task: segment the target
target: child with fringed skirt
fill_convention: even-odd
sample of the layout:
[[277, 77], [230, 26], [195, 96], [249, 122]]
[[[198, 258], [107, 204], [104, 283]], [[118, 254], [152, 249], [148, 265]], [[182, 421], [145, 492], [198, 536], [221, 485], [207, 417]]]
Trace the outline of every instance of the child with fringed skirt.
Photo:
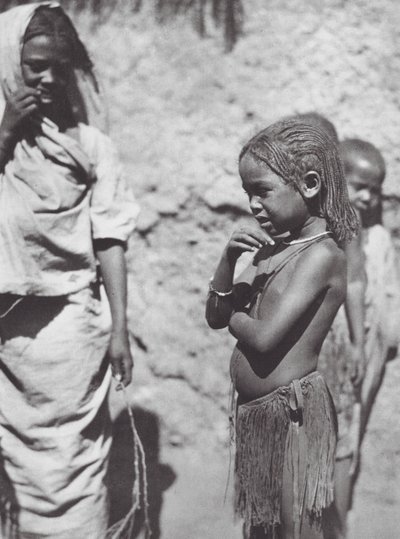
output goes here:
[[[332, 322], [346, 295], [346, 257], [340, 245], [351, 239], [358, 229], [357, 218], [350, 204], [337, 146], [324, 131], [299, 119], [289, 119], [275, 123], [251, 139], [242, 149], [239, 159], [239, 172], [257, 224], [241, 227], [233, 233], [225, 248], [210, 284], [206, 314], [209, 325], [214, 329], [228, 328], [237, 341], [231, 360], [231, 378], [237, 394], [235, 410], [236, 456], [236, 511], [244, 520], [246, 538], [314, 539], [322, 537], [321, 520], [323, 510], [333, 502], [333, 477], [337, 431], [336, 416], [332, 400], [323, 377], [316, 370], [319, 352]], [[255, 252], [252, 262], [233, 283], [236, 263], [242, 253]]]

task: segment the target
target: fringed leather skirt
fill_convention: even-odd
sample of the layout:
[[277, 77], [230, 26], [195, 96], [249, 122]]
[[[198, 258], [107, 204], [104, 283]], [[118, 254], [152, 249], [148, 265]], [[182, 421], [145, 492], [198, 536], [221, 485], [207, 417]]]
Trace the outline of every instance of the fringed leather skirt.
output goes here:
[[235, 419], [236, 453], [235, 465], [236, 485], [235, 510], [244, 519], [246, 528], [262, 526], [273, 538], [278, 536], [281, 519], [281, 501], [284, 466], [288, 466], [293, 482], [293, 518], [295, 538], [300, 537], [300, 528], [303, 517], [307, 516], [311, 524], [320, 524], [323, 510], [333, 502], [333, 479], [337, 433], [337, 420], [332, 398], [321, 374], [316, 371], [299, 380], [295, 380], [288, 386], [281, 387], [267, 395], [247, 403], [238, 405]]

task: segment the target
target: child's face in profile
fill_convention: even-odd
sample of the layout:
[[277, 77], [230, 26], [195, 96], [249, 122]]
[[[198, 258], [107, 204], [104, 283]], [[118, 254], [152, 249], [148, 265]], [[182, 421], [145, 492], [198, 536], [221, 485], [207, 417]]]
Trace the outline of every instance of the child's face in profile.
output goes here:
[[281, 177], [272, 171], [268, 166], [258, 162], [249, 154], [245, 154], [239, 164], [239, 171], [242, 181], [243, 188], [249, 198], [251, 211], [261, 227], [272, 236], [277, 236], [286, 232], [294, 230], [301, 227], [304, 223], [308, 216], [308, 212], [307, 207], [302, 197], [292, 184], [285, 184]]
[[382, 188], [382, 184], [379, 171], [376, 166], [365, 159], [358, 157], [346, 167], [346, 178], [348, 182], [348, 186], [350, 201], [359, 212], [363, 219], [368, 219], [378, 212], [381, 204]]
[[24, 44], [21, 57], [21, 64], [22, 72], [25, 84], [30, 87], [36, 89], [40, 92], [40, 103], [45, 106], [57, 104], [64, 98], [66, 88], [72, 73], [72, 60], [70, 51], [67, 43], [45, 35], [40, 35], [32, 38]]

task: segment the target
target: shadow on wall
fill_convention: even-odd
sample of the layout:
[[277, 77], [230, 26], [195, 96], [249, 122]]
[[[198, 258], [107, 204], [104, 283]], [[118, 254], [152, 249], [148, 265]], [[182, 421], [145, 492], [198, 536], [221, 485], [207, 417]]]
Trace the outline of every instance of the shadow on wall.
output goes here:
[[[109, 472], [108, 478], [110, 499], [110, 525], [118, 521], [130, 510], [132, 503], [132, 488], [134, 480], [134, 455], [132, 435], [128, 413], [124, 410], [113, 423], [113, 440], [110, 457]], [[159, 422], [157, 416], [143, 409], [135, 408], [134, 413], [135, 424], [146, 454], [146, 460], [148, 487], [149, 515], [152, 539], [160, 539], [160, 517], [162, 505], [162, 493], [171, 486], [175, 480], [176, 476], [172, 468], [159, 462]], [[143, 510], [140, 510], [135, 520], [135, 524], [131, 539], [138, 537], [144, 522]]]

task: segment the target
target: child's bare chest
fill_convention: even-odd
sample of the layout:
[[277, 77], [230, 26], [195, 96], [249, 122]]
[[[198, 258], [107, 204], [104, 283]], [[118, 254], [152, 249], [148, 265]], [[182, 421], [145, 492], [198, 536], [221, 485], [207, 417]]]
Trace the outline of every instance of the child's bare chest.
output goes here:
[[278, 303], [282, 294], [283, 294], [291, 279], [295, 268], [296, 261], [296, 257], [291, 257], [284, 251], [268, 259], [260, 261], [258, 265], [257, 270], [252, 289], [252, 306], [251, 310], [253, 315], [257, 318], [263, 316], [264, 309], [269, 311], [273, 310], [274, 306]]

